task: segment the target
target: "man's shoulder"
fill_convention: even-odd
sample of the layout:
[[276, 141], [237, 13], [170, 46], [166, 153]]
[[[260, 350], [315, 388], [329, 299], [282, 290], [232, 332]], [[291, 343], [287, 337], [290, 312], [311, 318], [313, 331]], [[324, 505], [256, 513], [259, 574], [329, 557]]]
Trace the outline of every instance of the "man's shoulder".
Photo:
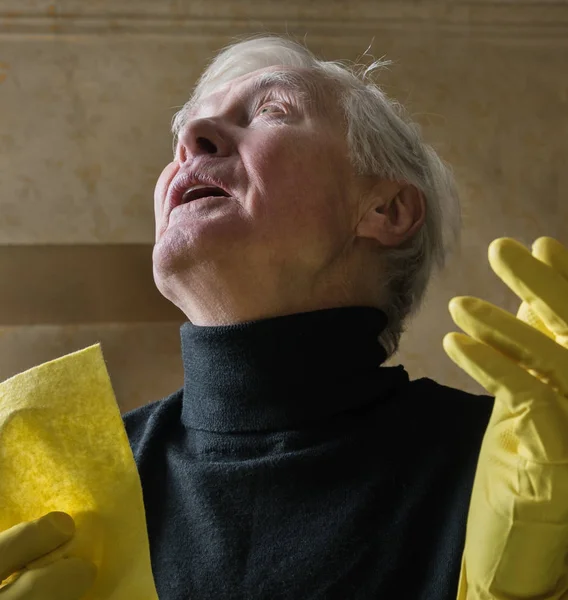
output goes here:
[[414, 402], [422, 406], [424, 410], [429, 412], [439, 418], [442, 423], [454, 422], [457, 426], [460, 422], [469, 427], [478, 427], [485, 431], [494, 405], [494, 397], [488, 395], [472, 393], [440, 383], [427, 377], [409, 381], [409, 385]]
[[405, 435], [412, 439], [412, 447], [422, 447], [425, 461], [432, 460], [437, 456], [444, 466], [446, 458], [453, 465], [474, 465], [477, 460], [481, 443], [489, 422], [495, 398], [487, 395], [470, 393], [438, 382], [427, 377], [408, 381], [401, 391], [401, 402], [398, 408], [401, 420], [405, 425]]
[[494, 401], [494, 397], [484, 394], [476, 394], [469, 392], [440, 383], [428, 377], [422, 377], [422, 378], [411, 380], [410, 384], [415, 392], [435, 396], [443, 400], [449, 400], [456, 399], [461, 400], [467, 403], [479, 403], [486, 406], [492, 405]]
[[122, 414], [122, 418], [130, 444], [134, 453], [136, 453], [136, 449], [143, 444], [146, 438], [155, 433], [156, 429], [161, 429], [167, 423], [179, 418], [182, 404], [183, 391], [183, 387], [162, 399], [155, 401], [149, 403]]

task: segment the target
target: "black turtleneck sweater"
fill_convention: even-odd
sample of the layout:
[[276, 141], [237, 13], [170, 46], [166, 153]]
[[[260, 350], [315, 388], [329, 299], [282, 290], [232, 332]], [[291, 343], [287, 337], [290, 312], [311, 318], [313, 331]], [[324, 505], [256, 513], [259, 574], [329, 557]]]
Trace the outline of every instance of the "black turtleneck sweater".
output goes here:
[[190, 321], [180, 326], [185, 386], [168, 397], [122, 415], [142, 482], [153, 572], [160, 600], [455, 600], [469, 501], [479, 449], [494, 400], [488, 396], [476, 396], [438, 384], [427, 378], [411, 381], [402, 366], [382, 367], [386, 354], [377, 339], [387, 322], [384, 312], [371, 307], [344, 307], [302, 313], [226, 326], [194, 326]]

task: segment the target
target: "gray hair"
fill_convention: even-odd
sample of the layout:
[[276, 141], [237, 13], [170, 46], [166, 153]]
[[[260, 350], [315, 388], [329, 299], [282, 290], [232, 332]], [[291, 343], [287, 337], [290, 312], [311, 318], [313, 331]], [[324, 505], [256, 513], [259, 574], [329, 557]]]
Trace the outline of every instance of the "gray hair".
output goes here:
[[421, 305], [434, 269], [443, 270], [449, 254], [459, 241], [461, 225], [460, 205], [453, 175], [431, 146], [423, 141], [419, 126], [410, 119], [401, 105], [386, 95], [370, 76], [388, 66], [390, 61], [377, 60], [367, 67], [347, 64], [342, 61], [321, 61], [304, 46], [290, 39], [274, 35], [251, 38], [229, 45], [214, 58], [198, 81], [191, 98], [173, 118], [172, 131], [176, 139], [186, 121], [188, 112], [201, 98], [231, 80], [262, 68], [281, 65], [308, 69], [321, 75], [335, 84], [340, 107], [345, 114], [348, 148], [351, 161], [357, 173], [382, 179], [403, 181], [416, 187], [424, 196], [426, 207], [425, 223], [413, 237], [398, 247], [381, 251], [385, 269], [381, 299], [377, 298], [377, 307], [386, 313], [388, 322], [379, 339], [389, 358], [398, 350], [400, 338], [405, 329], [405, 321], [414, 315]]

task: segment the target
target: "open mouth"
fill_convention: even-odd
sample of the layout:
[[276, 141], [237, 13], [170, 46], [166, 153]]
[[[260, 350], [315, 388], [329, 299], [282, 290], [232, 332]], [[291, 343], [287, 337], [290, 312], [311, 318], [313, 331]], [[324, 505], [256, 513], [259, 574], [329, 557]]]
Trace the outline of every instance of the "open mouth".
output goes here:
[[229, 194], [219, 187], [207, 185], [194, 185], [187, 189], [183, 194], [181, 200], [181, 204], [186, 204], [194, 200], [202, 198], [218, 196], [223, 197], [229, 197]]

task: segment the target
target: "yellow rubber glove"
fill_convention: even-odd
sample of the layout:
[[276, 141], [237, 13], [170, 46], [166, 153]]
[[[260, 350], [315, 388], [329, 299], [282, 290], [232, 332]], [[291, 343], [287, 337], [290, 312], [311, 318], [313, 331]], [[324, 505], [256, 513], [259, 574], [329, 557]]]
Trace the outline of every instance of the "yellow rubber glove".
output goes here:
[[458, 595], [458, 600], [568, 599], [568, 250], [553, 238], [539, 238], [533, 246], [534, 256], [514, 239], [500, 238], [489, 245], [489, 261], [493, 270], [523, 301], [517, 317], [480, 299], [469, 297], [455, 297], [448, 307], [455, 323], [469, 335], [450, 333], [444, 337], [443, 346], [449, 357], [495, 397], [494, 409], [481, 447], [471, 499]]
[[[18, 524], [0, 533], [0, 581], [6, 580], [6, 584], [0, 589], [0, 600], [79, 600], [95, 581], [97, 570], [94, 564], [77, 557], [63, 557], [46, 566], [26, 570], [26, 566], [59, 547], [63, 547], [73, 536], [75, 529], [72, 517], [63, 512], [52, 512], [35, 520]], [[11, 577], [19, 572], [19, 576]]]

